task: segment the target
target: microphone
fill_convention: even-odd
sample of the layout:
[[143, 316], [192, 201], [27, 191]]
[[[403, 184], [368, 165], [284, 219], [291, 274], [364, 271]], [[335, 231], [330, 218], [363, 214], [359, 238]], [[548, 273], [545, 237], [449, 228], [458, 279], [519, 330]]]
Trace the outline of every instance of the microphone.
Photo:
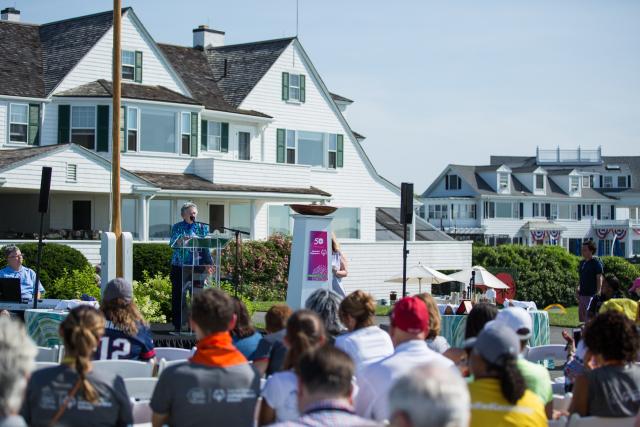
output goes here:
[[195, 223], [196, 222], [196, 218], [195, 215], [191, 215], [190, 218], [191, 221]]

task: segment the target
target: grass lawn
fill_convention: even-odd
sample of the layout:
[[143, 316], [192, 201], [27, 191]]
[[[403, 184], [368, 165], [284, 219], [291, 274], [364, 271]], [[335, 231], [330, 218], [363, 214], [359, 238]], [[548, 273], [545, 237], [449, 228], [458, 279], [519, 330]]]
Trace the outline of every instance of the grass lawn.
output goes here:
[[567, 327], [577, 327], [579, 323], [578, 314], [578, 306], [566, 307], [566, 314], [549, 313], [549, 318], [550, 326]]

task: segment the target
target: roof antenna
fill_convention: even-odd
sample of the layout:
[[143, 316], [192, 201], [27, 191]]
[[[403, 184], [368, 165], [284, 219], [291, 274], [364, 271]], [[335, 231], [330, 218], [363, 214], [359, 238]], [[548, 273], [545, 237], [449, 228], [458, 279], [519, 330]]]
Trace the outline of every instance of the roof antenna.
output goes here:
[[299, 0], [296, 0], [296, 38], [298, 37], [299, 31]]

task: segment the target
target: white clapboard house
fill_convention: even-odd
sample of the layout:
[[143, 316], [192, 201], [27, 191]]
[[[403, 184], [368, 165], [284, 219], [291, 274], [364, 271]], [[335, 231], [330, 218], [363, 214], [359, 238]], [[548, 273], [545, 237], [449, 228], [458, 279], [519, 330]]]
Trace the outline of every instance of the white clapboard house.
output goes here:
[[603, 156], [601, 148], [590, 150], [582, 149], [564, 150], [558, 149], [538, 149], [535, 156], [491, 156], [490, 165], [472, 166], [449, 164], [422, 195], [421, 215], [432, 224], [456, 238], [479, 240], [492, 245], [506, 243], [562, 245], [573, 253], [580, 254], [581, 241], [592, 239], [597, 243], [599, 255], [640, 256], [640, 156]]
[[[296, 37], [225, 46], [223, 32], [202, 26], [193, 30], [193, 47], [156, 43], [131, 8], [122, 9], [122, 103], [121, 112], [123, 227], [139, 241], [167, 240], [171, 225], [179, 220], [179, 207], [187, 200], [199, 204], [199, 219], [215, 229], [223, 226], [244, 229], [255, 239], [263, 239], [274, 233], [290, 233], [292, 225], [288, 204], [317, 202], [339, 206], [332, 225], [342, 242], [368, 243], [399, 240], [399, 189], [377, 173], [361, 144], [364, 137], [352, 131], [342, 112], [354, 101], [330, 92]], [[0, 31], [0, 206], [0, 242], [32, 238], [37, 225], [37, 193], [42, 165], [53, 166], [51, 205], [46, 221], [47, 239], [97, 239], [100, 230], [108, 230], [110, 217], [112, 20], [112, 11], [38, 25], [22, 23], [19, 12], [10, 8], [3, 10]], [[442, 262], [441, 268], [452, 268], [470, 262], [470, 250], [421, 219], [411, 231], [413, 240], [448, 243], [455, 260]]]

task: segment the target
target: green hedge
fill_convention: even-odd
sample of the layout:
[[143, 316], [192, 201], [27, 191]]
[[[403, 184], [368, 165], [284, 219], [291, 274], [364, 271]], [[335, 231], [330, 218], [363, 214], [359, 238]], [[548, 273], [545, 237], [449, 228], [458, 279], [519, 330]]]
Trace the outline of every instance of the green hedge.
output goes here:
[[605, 256], [601, 257], [604, 267], [605, 275], [609, 274], [613, 274], [621, 281], [621, 289], [625, 295], [627, 295], [627, 291], [634, 280], [640, 276], [640, 265], [633, 264], [623, 258], [614, 256]]
[[[46, 243], [43, 247], [42, 257], [40, 271], [40, 280], [47, 292], [49, 287], [55, 280], [67, 275], [67, 272], [72, 272], [75, 270], [82, 271], [91, 266], [83, 254], [79, 251], [67, 245], [54, 243]], [[37, 258], [37, 243], [24, 243], [17, 245], [20, 249], [24, 257], [24, 265], [35, 270]], [[55, 297], [48, 293], [47, 297]], [[2, 264], [5, 264], [3, 259]]]
[[133, 279], [139, 281], [145, 280], [145, 270], [151, 278], [157, 275], [164, 276], [169, 276], [171, 265], [172, 250], [167, 243], [135, 243], [133, 246]]

